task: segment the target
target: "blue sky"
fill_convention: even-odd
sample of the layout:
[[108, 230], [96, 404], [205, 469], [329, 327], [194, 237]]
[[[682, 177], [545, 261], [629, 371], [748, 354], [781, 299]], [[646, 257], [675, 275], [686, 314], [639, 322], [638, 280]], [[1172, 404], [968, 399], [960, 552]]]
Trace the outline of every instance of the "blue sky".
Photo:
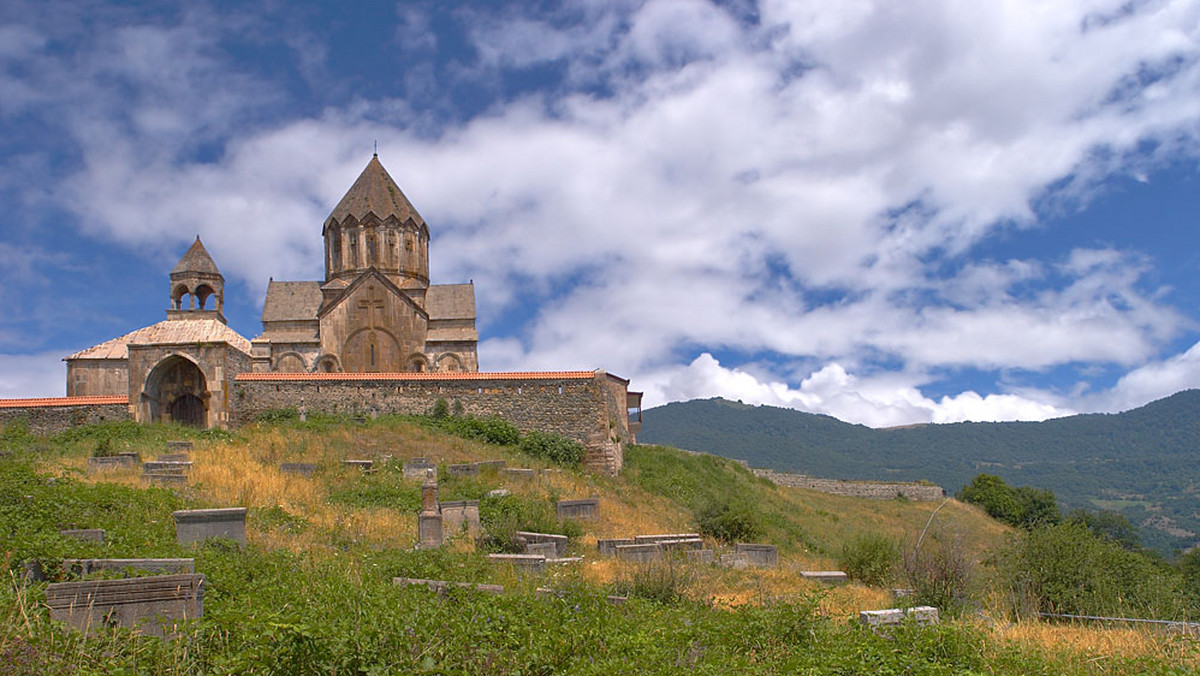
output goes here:
[[1200, 383], [1200, 236], [1200, 4], [1194, 1], [911, 2], [699, 1], [508, 3], [4, 2], [0, 6], [0, 270], [7, 306], [0, 323], [0, 397], [53, 396], [65, 392], [62, 356], [164, 318], [168, 272], [198, 233], [227, 278], [226, 313], [234, 330], [255, 337], [267, 281], [321, 278], [321, 223], [378, 147], [380, 158], [431, 227], [434, 283], [475, 281], [483, 370], [603, 368], [630, 378], [651, 404], [716, 395], [822, 413], [874, 426], [932, 421], [1038, 419], [1077, 412], [1124, 410]]

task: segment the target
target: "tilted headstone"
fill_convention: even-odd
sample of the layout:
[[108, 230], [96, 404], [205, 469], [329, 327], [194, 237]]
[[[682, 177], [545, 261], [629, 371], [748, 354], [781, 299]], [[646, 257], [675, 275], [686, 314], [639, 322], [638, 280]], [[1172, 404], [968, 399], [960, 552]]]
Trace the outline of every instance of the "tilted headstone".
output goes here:
[[176, 526], [177, 542], [183, 544], [202, 542], [210, 538], [225, 538], [233, 540], [244, 546], [246, 542], [246, 508], [220, 508], [216, 509], [183, 510], [172, 512]]
[[495, 562], [507, 564], [514, 566], [519, 573], [540, 573], [544, 572], [548, 560], [543, 556], [520, 554], [488, 554], [489, 559]]
[[764, 544], [738, 543], [735, 546], [736, 553], [743, 555], [747, 560], [750, 565], [760, 567], [775, 567], [777, 564], [777, 546]]
[[644, 544], [620, 545], [615, 547], [616, 555], [619, 560], [628, 562], [641, 563], [649, 562], [659, 559], [662, 554], [662, 549], [658, 543], [648, 543]]
[[66, 529], [58, 531], [61, 535], [81, 540], [103, 543], [106, 539], [106, 534], [104, 529]]
[[413, 458], [404, 462], [402, 466], [403, 477], [407, 479], [424, 479], [428, 470], [432, 469], [436, 471], [436, 462], [423, 458]]
[[479, 500], [463, 500], [461, 501], [449, 501], [439, 502], [439, 509], [442, 518], [444, 533], [448, 538], [459, 534], [465, 529], [468, 535], [473, 538], [478, 537], [482, 534], [479, 511]]
[[861, 624], [871, 627], [880, 627], [900, 624], [906, 621], [912, 621], [919, 625], [937, 624], [939, 620], [937, 607], [929, 606], [918, 606], [913, 608], [899, 609], [867, 610], [861, 611], [859, 616]]
[[585, 499], [561, 500], [556, 503], [556, 514], [558, 519], [591, 520], [599, 519], [599, 498], [587, 498]]
[[522, 539], [527, 543], [553, 543], [556, 549], [555, 556], [561, 557], [565, 555], [569, 544], [569, 540], [568, 536], [559, 534], [552, 534], [524, 531], [516, 531], [515, 536]]
[[46, 586], [46, 603], [49, 608], [51, 619], [64, 622], [85, 633], [92, 628], [116, 625], [138, 630], [145, 634], [163, 636], [173, 634], [181, 621], [202, 618], [205, 576], [197, 574], [181, 574], [119, 579], [56, 583]]
[[816, 581], [826, 584], [834, 585], [843, 584], [848, 581], [848, 577], [846, 573], [842, 571], [802, 571], [800, 576], [804, 579]]
[[502, 585], [434, 580], [410, 578], [397, 577], [393, 579], [393, 585], [404, 586], [425, 586], [443, 595], [450, 587], [473, 589], [484, 593], [495, 594], [501, 594], [505, 591]]
[[607, 539], [597, 539], [597, 545], [599, 556], [612, 557], [616, 556], [616, 547], [622, 545], [627, 545], [638, 544], [637, 541], [631, 538], [611, 538]]
[[298, 474], [306, 477], [310, 477], [314, 475], [318, 466], [314, 463], [293, 463], [280, 463], [280, 472], [287, 474]]
[[111, 572], [121, 572], [129, 570], [146, 573], [163, 574], [191, 574], [195, 572], [194, 559], [190, 558], [168, 558], [164, 559], [64, 559], [62, 565], [64, 572], [75, 575], [84, 576], [100, 571]]

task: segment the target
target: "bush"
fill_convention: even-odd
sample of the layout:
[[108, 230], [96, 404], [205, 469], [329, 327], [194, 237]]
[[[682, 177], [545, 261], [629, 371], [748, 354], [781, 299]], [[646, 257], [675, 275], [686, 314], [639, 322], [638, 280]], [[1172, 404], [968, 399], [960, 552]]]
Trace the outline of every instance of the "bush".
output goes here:
[[900, 553], [896, 543], [879, 534], [873, 533], [864, 533], [844, 545], [839, 558], [839, 565], [851, 578], [872, 586], [883, 586], [891, 581], [900, 562]]
[[578, 465], [584, 457], [586, 449], [581, 442], [554, 434], [532, 431], [525, 435], [521, 440], [519, 446], [521, 451], [531, 456], [548, 460], [557, 464], [567, 466]]
[[970, 602], [973, 583], [974, 563], [970, 556], [969, 549], [958, 534], [943, 531], [920, 542], [912, 549], [906, 547], [903, 552], [903, 567], [906, 579], [913, 590], [913, 601], [915, 605], [932, 605], [951, 614], [959, 612]]
[[520, 553], [521, 547], [517, 540], [516, 532], [525, 531], [565, 535], [576, 538], [583, 534], [580, 526], [572, 521], [559, 521], [552, 506], [548, 501], [531, 499], [515, 495], [501, 496], [486, 496], [480, 499], [480, 522], [487, 534], [480, 539], [480, 547], [490, 551]]
[[754, 541], [762, 532], [762, 527], [756, 515], [747, 505], [730, 501], [713, 501], [700, 509], [696, 516], [698, 530], [703, 535], [728, 543]]
[[435, 402], [430, 416], [435, 419], [442, 419], [447, 418], [450, 414], [450, 410], [447, 401], [443, 398], [438, 398]]
[[1061, 512], [1052, 491], [1025, 486], [1019, 487], [1011, 487], [1000, 477], [987, 474], [979, 474], [958, 493], [961, 500], [980, 506], [992, 517], [1004, 523], [1021, 528], [1032, 528], [1040, 525], [1055, 524], [1061, 522]]

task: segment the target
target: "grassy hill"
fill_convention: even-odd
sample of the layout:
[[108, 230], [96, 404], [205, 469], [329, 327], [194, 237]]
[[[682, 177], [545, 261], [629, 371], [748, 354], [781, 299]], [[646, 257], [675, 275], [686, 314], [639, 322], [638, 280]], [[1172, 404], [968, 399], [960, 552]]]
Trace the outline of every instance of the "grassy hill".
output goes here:
[[[1009, 532], [974, 508], [951, 500], [932, 518], [931, 539], [957, 542], [980, 571], [977, 600], [964, 615], [934, 628], [904, 627], [889, 635], [875, 635], [852, 622], [857, 610], [895, 605], [888, 589], [857, 584], [828, 589], [799, 578], [799, 570], [837, 568], [843, 547], [868, 532], [911, 546], [939, 504], [854, 499], [773, 486], [726, 459], [654, 446], [632, 447], [621, 477], [596, 476], [527, 456], [514, 446], [497, 446], [448, 435], [418, 420], [385, 417], [362, 425], [335, 419], [260, 425], [233, 434], [125, 424], [102, 425], [44, 440], [7, 427], [0, 435], [7, 457], [0, 459], [0, 557], [10, 574], [0, 586], [0, 661], [9, 673], [110, 673], [119, 671], [199, 673], [515, 673], [797, 673], [1163, 673], [1200, 666], [1196, 648], [1136, 631], [1079, 629], [979, 621], [977, 613], [990, 614], [984, 564]], [[168, 557], [191, 556], [208, 580], [204, 616], [171, 642], [132, 636], [120, 629], [101, 630], [86, 637], [49, 621], [42, 600], [46, 586], [20, 580], [21, 562], [28, 559]], [[505, 545], [457, 538], [438, 551], [415, 550], [419, 483], [402, 477], [399, 460], [418, 455], [439, 461], [441, 499], [480, 499], [481, 518], [493, 537], [522, 527], [567, 533], [583, 563], [526, 579], [488, 561], [481, 547]], [[693, 530], [713, 504], [750, 510], [759, 540], [780, 546], [780, 566], [766, 571], [679, 564], [642, 568], [595, 557], [596, 538]], [[179, 489], [143, 486], [134, 469], [95, 476], [86, 472], [86, 456], [96, 448], [139, 451], [147, 459], [162, 451], [167, 439], [195, 438], [191, 479]], [[244, 552], [216, 542], [193, 548], [175, 544], [171, 512], [178, 508], [247, 506], [249, 545]], [[505, 584], [506, 594], [497, 597], [459, 591], [442, 598], [425, 589], [392, 586], [396, 576]], [[530, 481], [489, 472], [468, 479], [444, 476], [446, 464], [504, 458], [509, 466], [551, 470]], [[577, 524], [554, 519], [553, 501], [591, 495], [600, 497], [601, 519]], [[109, 535], [104, 544], [74, 541], [57, 533], [68, 527], [100, 527]], [[279, 473], [279, 462], [313, 462], [321, 468], [311, 477]], [[347, 458], [373, 458], [381, 469], [369, 475], [340, 465]], [[630, 596], [623, 606], [605, 601], [611, 592]], [[563, 592], [555, 598], [534, 593], [539, 585]]]
[[766, 406], [750, 406], [718, 399], [675, 403], [645, 411], [640, 439], [745, 460], [753, 466], [833, 478], [933, 481], [953, 493], [981, 472], [999, 475], [1010, 483], [1052, 489], [1066, 508], [1111, 509], [1122, 513], [1142, 528], [1145, 543], [1164, 551], [1191, 547], [1200, 539], [1200, 391], [1189, 390], [1125, 413], [1080, 415], [1040, 422], [966, 423], [915, 426], [880, 430], [845, 423], [831, 417]]

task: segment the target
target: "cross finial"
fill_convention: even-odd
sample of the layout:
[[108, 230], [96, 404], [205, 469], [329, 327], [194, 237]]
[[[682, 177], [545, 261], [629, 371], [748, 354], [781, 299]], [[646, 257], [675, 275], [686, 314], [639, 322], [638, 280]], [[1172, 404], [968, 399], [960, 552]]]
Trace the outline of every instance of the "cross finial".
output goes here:
[[378, 143], [376, 139], [374, 142], [374, 149], [373, 156], [376, 157], [378, 156], [377, 151], [378, 147]]

